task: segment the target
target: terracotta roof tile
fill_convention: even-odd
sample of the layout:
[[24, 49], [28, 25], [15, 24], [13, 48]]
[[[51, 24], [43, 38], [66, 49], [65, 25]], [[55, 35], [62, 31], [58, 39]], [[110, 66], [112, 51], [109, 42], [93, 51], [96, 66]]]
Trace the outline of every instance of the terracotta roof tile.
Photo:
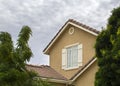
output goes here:
[[60, 74], [52, 68], [50, 66], [46, 65], [40, 65], [42, 66], [35, 65], [31, 65], [27, 64], [26, 66], [28, 70], [31, 70], [37, 72], [40, 77], [47, 78], [56, 79], [63, 80], [67, 80], [67, 78], [66, 78]]
[[98, 34], [101, 32], [99, 31], [98, 31], [95, 29], [86, 25], [76, 21], [73, 19], [69, 19], [68, 22], [72, 22], [76, 24], [85, 28]]
[[95, 33], [98, 34], [101, 32], [99, 31], [98, 31], [95, 29], [86, 25], [76, 21], [73, 19], [69, 19], [61, 28], [58, 32], [49, 43], [45, 48], [43, 51], [44, 52], [53, 41], [61, 31], [65, 25], [69, 22], [71, 22], [78, 25], [82, 27]]

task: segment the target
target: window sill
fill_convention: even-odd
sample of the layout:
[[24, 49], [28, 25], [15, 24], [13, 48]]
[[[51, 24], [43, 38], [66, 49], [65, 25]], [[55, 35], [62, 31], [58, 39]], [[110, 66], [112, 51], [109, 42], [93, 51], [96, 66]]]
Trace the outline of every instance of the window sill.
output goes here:
[[78, 69], [80, 67], [78, 66], [74, 67], [66, 68], [63, 70], [71, 70]]

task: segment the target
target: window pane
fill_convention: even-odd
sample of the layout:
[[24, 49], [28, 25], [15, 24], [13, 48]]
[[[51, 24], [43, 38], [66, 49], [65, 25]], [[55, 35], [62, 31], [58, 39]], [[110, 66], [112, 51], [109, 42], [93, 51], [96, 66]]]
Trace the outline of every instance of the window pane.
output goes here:
[[74, 67], [78, 65], [78, 47], [76, 46], [72, 48], [74, 49], [72, 50], [73, 54], [72, 59], [73, 57], [73, 62], [72, 63]]
[[78, 46], [75, 46], [67, 48], [67, 68], [72, 67], [76, 67], [78, 64]]
[[71, 48], [68, 48], [67, 51], [67, 66], [68, 68], [71, 67], [71, 63], [72, 53]]

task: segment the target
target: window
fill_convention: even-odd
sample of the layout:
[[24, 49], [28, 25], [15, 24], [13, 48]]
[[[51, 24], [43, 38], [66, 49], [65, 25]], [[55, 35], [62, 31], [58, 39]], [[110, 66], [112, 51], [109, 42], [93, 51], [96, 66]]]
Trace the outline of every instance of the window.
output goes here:
[[73, 44], [75, 45], [71, 45], [63, 49], [62, 50], [62, 69], [70, 69], [79, 68], [77, 67], [82, 66], [82, 44], [78, 45], [80, 44]]
[[78, 66], [77, 65], [78, 57], [78, 46], [76, 46], [78, 45], [67, 48], [67, 68], [74, 67]]

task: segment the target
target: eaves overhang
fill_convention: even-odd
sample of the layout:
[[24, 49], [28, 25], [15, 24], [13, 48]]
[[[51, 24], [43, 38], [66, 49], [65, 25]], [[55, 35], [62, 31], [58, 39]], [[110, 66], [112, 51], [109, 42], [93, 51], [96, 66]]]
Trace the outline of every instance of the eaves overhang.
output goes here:
[[58, 32], [54, 37], [49, 43], [43, 51], [44, 54], [48, 54], [49, 56], [49, 51], [52, 46], [60, 36], [64, 31], [66, 28], [67, 27], [70, 25], [74, 26], [78, 28], [91, 34], [95, 36], [97, 36], [99, 34], [99, 30], [98, 32], [97, 30], [92, 28], [88, 26], [78, 22], [72, 19], [69, 19]]

